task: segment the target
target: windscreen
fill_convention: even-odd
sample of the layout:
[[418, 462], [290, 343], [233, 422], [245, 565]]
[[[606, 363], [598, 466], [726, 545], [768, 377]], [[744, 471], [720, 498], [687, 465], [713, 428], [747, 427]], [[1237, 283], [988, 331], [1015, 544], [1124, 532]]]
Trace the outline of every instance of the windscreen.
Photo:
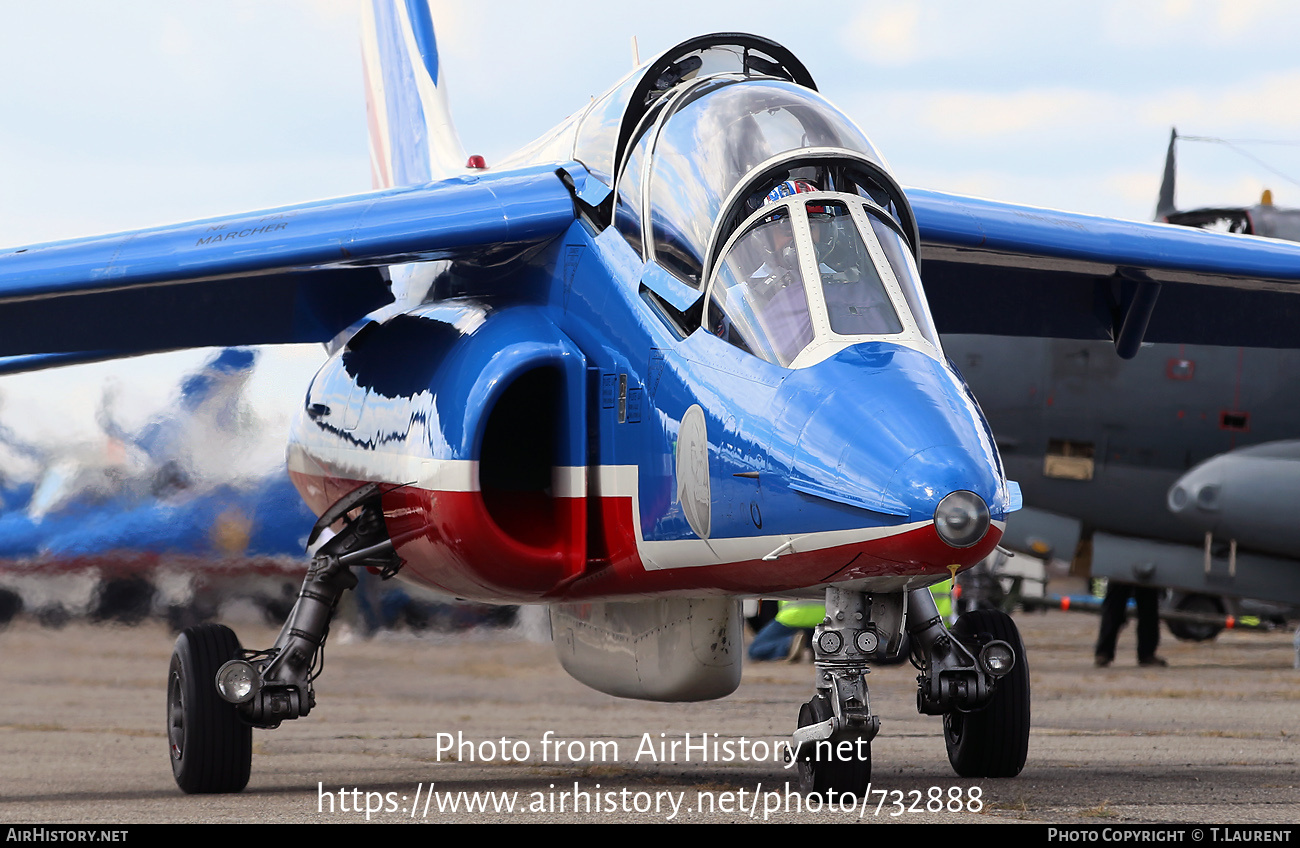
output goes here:
[[[906, 345], [929, 342], [924, 348], [939, 353], [939, 346], [909, 251], [894, 227], [879, 218], [888, 214], [862, 199], [787, 182], [771, 193], [769, 201], [756, 211], [725, 248], [708, 291], [706, 330], [747, 352], [783, 368], [809, 364], [846, 346], [864, 341], [890, 339]], [[782, 188], [796, 192], [776, 201]]]
[[708, 323], [710, 331], [732, 344], [769, 362], [785, 367], [813, 340], [814, 334], [807, 293], [789, 214], [777, 213], [754, 225], [737, 240], [719, 268], [709, 305]]
[[821, 287], [832, 332], [841, 335], [890, 335], [902, 332], [902, 325], [885, 289], [884, 284], [846, 204], [831, 202], [813, 202], [806, 207], [820, 277]]

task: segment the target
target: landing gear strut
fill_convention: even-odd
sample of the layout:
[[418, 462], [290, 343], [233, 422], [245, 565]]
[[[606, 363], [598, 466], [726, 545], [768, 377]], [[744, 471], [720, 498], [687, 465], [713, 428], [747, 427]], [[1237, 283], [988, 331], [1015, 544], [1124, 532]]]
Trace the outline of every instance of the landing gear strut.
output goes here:
[[829, 586], [826, 592], [826, 618], [815, 630], [813, 641], [816, 667], [816, 694], [802, 706], [790, 748], [798, 766], [802, 791], [813, 794], [841, 793], [861, 796], [871, 781], [871, 742], [880, 728], [879, 717], [871, 713], [866, 684], [869, 662], [880, 662], [896, 656], [907, 643], [918, 668], [918, 712], [944, 716], [944, 733], [951, 765], [963, 777], [1014, 777], [1025, 764], [1029, 730], [1029, 676], [1023, 646], [1013, 620], [999, 610], [978, 610], [963, 615], [949, 632], [928, 589], [873, 595]]
[[310, 547], [331, 525], [351, 514], [342, 530], [321, 545], [306, 574], [299, 596], [272, 648], [261, 651], [243, 650], [233, 632], [221, 625], [189, 627], [179, 637], [173, 654], [168, 691], [168, 731], [174, 775], [179, 787], [187, 793], [239, 792], [247, 785], [251, 766], [251, 728], [275, 728], [283, 721], [306, 716], [316, 704], [312, 684], [323, 666], [323, 649], [332, 615], [343, 593], [358, 584], [352, 566], [378, 567], [389, 577], [401, 566], [383, 522], [380, 484], [374, 483], [361, 487], [338, 502], [320, 518], [307, 541]]
[[903, 595], [883, 595], [877, 600], [864, 593], [829, 587], [826, 592], [826, 617], [813, 634], [817, 693], [800, 709], [799, 726], [791, 745], [798, 763], [802, 791], [822, 795], [833, 792], [859, 796], [866, 791], [871, 779], [871, 743], [879, 729], [879, 717], [871, 713], [865, 677], [869, 673], [868, 662], [897, 654], [902, 642]]

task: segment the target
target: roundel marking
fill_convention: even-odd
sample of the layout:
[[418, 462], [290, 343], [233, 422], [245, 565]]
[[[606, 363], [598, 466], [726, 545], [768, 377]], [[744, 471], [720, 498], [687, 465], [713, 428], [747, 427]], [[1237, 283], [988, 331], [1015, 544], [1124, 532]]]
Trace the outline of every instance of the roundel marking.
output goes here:
[[711, 497], [707, 432], [704, 413], [701, 407], [697, 404], [691, 406], [683, 416], [678, 432], [676, 466], [678, 499], [690, 527], [699, 537], [705, 539], [709, 537], [711, 521]]

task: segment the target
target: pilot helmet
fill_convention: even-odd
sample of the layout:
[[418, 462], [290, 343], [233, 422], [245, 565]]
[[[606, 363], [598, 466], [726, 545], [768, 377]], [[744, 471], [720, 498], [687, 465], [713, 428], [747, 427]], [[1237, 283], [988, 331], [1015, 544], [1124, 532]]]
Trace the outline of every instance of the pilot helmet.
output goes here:
[[[809, 204], [806, 209], [812, 230], [813, 240], [821, 254], [834, 248], [834, 226], [825, 226], [833, 216], [832, 211], [823, 205]], [[801, 193], [815, 192], [820, 190], [813, 182], [802, 179], [788, 179], [778, 184], [769, 192], [764, 200], [764, 205], [776, 203], [788, 197]], [[783, 213], [777, 213], [767, 220], [777, 220]]]
[[785, 180], [773, 188], [766, 196], [765, 204], [777, 203], [787, 197], [800, 193], [815, 192], [819, 190], [814, 184], [806, 180], [800, 179], [796, 180]]
[[[801, 193], [816, 192], [820, 190], [814, 183], [803, 179], [792, 179], [781, 182], [770, 191], [764, 200], [764, 205], [776, 203], [788, 197]], [[830, 217], [830, 211], [823, 206], [811, 203], [807, 208], [807, 213], [814, 219]]]

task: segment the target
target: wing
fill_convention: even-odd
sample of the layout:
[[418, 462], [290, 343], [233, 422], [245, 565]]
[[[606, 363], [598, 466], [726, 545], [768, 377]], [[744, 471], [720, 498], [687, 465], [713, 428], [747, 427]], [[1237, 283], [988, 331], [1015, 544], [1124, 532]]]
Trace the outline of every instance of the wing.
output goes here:
[[1114, 340], [1121, 356], [1131, 357], [1143, 341], [1269, 347], [1300, 347], [1300, 244], [1158, 224], [1115, 220], [921, 190], [908, 189], [920, 230], [923, 280], [940, 332]]
[[[326, 341], [364, 315], [391, 301], [386, 268], [391, 264], [438, 259], [464, 258], [526, 247], [562, 233], [575, 218], [570, 191], [553, 166], [453, 178], [439, 182], [126, 233], [0, 250], [0, 357], [10, 357], [9, 370], [182, 348]], [[581, 168], [570, 167], [566, 180], [585, 175]]]

